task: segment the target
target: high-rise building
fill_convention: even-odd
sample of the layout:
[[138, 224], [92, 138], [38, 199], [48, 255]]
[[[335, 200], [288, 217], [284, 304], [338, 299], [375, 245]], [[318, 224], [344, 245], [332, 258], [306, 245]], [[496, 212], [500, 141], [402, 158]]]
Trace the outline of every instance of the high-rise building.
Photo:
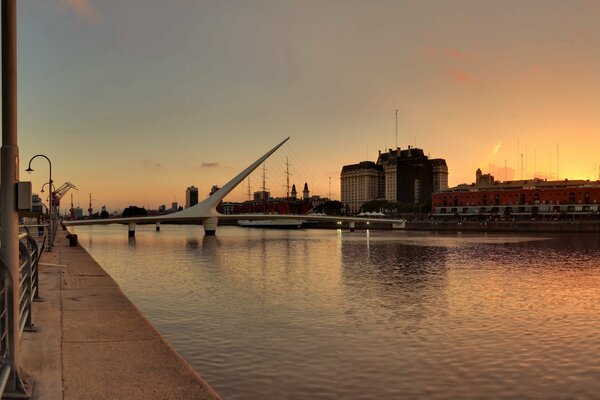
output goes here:
[[369, 161], [364, 161], [358, 164], [344, 166], [341, 175], [342, 202], [350, 213], [357, 212], [364, 203], [371, 200], [382, 199], [392, 202], [417, 205], [427, 203], [431, 198], [431, 194], [448, 188], [448, 168], [444, 159], [429, 159], [421, 149], [409, 147], [405, 149], [390, 149], [386, 152], [380, 152], [376, 163]]
[[186, 203], [185, 208], [188, 208], [198, 204], [198, 198], [199, 198], [198, 194], [198, 190], [195, 186], [191, 186], [186, 189]]
[[444, 159], [433, 159], [429, 161], [431, 161], [433, 169], [433, 193], [435, 193], [449, 189], [448, 188], [448, 173], [449, 175], [447, 164]]
[[382, 166], [370, 161], [363, 161], [357, 164], [343, 166], [341, 173], [341, 201], [348, 212], [352, 213], [356, 213], [365, 202], [375, 199], [381, 198], [384, 191], [382, 182], [383, 170]]

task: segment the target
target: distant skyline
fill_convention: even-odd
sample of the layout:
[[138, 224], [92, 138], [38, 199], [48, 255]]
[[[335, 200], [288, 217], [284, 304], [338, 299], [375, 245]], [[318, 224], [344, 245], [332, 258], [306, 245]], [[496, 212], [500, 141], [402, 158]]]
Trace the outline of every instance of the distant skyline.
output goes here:
[[[19, 134], [21, 180], [32, 180], [35, 193], [47, 180], [46, 160], [35, 159], [31, 176], [24, 172], [30, 157], [41, 152], [52, 158], [54, 179], [57, 186], [68, 180], [78, 186], [74, 201], [87, 210], [88, 194], [92, 193], [95, 211], [103, 205], [118, 211], [131, 204], [153, 208], [176, 201], [184, 205], [186, 187], [196, 185], [203, 200], [213, 184], [222, 184], [287, 135], [292, 139], [267, 163], [268, 186], [275, 197], [284, 194], [284, 162], [288, 156], [295, 186], [308, 182], [312, 193], [328, 196], [330, 176], [332, 198], [339, 198], [339, 176], [342, 165], [377, 158], [377, 151], [395, 146], [395, 110], [398, 110], [398, 145], [422, 147], [431, 157], [447, 159], [450, 185], [473, 182], [477, 167], [501, 180], [507, 179], [520, 179], [520, 160], [523, 153], [525, 177], [556, 177], [556, 148], [560, 143], [560, 179], [598, 179], [600, 160], [600, 27], [596, 20], [600, 4], [592, 1], [421, 1], [204, 1], [22, 0], [18, 1]], [[239, 187], [228, 200], [244, 200], [247, 188]], [[261, 186], [260, 170], [250, 177], [253, 192]], [[69, 199], [63, 199], [62, 208], [68, 207]]]

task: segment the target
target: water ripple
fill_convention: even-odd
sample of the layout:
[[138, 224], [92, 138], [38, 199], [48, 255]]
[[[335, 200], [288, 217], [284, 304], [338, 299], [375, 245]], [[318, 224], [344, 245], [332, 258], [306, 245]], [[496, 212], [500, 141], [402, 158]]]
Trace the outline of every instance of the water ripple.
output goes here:
[[221, 227], [217, 237], [203, 237], [201, 226], [164, 226], [158, 234], [151, 226], [138, 228], [136, 241], [128, 241], [125, 226], [77, 227], [80, 241], [159, 330], [225, 399], [389, 399], [412, 398], [441, 399], [533, 399], [594, 398], [600, 391], [600, 368], [597, 361], [600, 319], [600, 240], [598, 235], [537, 236], [436, 234], [405, 232], [376, 232], [294, 231], [285, 232]]

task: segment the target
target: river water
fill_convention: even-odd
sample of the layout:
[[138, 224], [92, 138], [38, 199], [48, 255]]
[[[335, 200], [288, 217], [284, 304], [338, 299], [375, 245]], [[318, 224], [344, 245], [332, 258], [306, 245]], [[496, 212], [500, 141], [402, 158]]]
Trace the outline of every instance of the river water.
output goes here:
[[281, 231], [220, 226], [216, 237], [204, 237], [202, 227], [163, 225], [160, 233], [151, 226], [139, 226], [134, 240], [127, 239], [127, 226], [95, 226], [71, 228], [88, 251], [99, 262], [150, 321], [224, 399], [331, 399], [584, 398], [597, 397], [600, 392], [600, 236], [594, 235], [554, 235], [538, 236], [420, 233], [399, 231], [346, 232], [329, 230]]

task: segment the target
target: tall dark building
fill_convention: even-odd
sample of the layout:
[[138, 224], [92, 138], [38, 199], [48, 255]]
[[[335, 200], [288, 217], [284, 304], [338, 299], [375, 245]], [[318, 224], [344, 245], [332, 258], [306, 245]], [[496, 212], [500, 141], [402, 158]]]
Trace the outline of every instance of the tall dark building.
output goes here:
[[[403, 150], [399, 149], [394, 150], [390, 149], [386, 152], [380, 153], [376, 164], [383, 166], [385, 185], [385, 198], [389, 201], [393, 201], [405, 204], [418, 204], [427, 202], [430, 198], [434, 190], [434, 172], [443, 175], [445, 170], [444, 180], [447, 182], [447, 167], [444, 159], [439, 159], [431, 160], [425, 155], [423, 150], [418, 148], [413, 148], [409, 147]], [[436, 181], [441, 180], [438, 176]]]
[[199, 197], [198, 192], [198, 188], [194, 187], [195, 186], [191, 186], [186, 189], [186, 208], [188, 208], [197, 204], [198, 204], [198, 199]]

